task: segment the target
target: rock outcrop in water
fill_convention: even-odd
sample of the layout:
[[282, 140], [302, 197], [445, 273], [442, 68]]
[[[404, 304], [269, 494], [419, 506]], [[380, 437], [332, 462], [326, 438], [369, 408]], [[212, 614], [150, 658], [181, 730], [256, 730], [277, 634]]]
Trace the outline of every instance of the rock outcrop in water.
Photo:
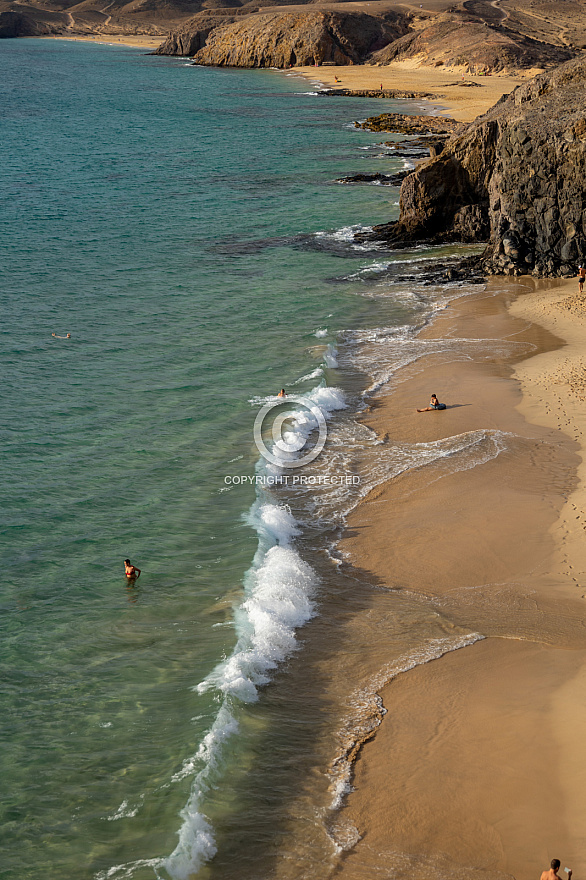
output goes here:
[[450, 138], [439, 156], [420, 165], [402, 184], [400, 221], [375, 228], [372, 237], [384, 240], [394, 246], [410, 245], [417, 241], [442, 241], [489, 242], [483, 258], [484, 269], [490, 273], [557, 275], [571, 275], [586, 257], [586, 112], [584, 101], [586, 86], [586, 57], [582, 56], [532, 80], [495, 105], [489, 112], [472, 123], [463, 134]]
[[449, 117], [424, 115], [408, 115], [400, 113], [384, 113], [377, 116], [367, 118], [363, 123], [355, 122], [356, 127], [376, 132], [391, 132], [407, 134], [436, 135], [448, 135], [462, 132], [467, 128], [466, 124]]
[[203, 40], [202, 14], [198, 15], [184, 26], [179, 34], [171, 34], [166, 43], [157, 50], [157, 54], [195, 54], [194, 60], [197, 64], [246, 68], [288, 67], [330, 63], [345, 65], [358, 63], [371, 53], [407, 31], [407, 18], [391, 12], [385, 18], [359, 13], [320, 11], [302, 11], [288, 12], [273, 10], [221, 21], [207, 31]]

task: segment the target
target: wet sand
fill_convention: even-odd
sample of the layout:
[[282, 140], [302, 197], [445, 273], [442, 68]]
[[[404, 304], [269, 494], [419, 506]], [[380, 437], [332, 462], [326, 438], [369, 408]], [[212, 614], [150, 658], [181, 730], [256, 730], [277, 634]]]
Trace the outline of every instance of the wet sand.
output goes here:
[[[353, 513], [341, 548], [348, 561], [395, 595], [418, 596], [456, 627], [481, 634], [485, 639], [386, 679], [378, 690], [386, 712], [374, 736], [357, 751], [352, 790], [340, 814], [340, 823], [361, 837], [343, 856], [334, 876], [349, 880], [370, 877], [438, 878], [445, 876], [534, 878], [556, 856], [571, 867], [586, 857], [586, 800], [582, 748], [586, 733], [586, 553], [584, 549], [584, 395], [584, 301], [576, 297], [577, 283], [536, 282], [528, 278], [517, 282], [491, 280], [485, 292], [455, 302], [425, 332], [429, 338], [446, 336], [495, 340], [492, 357], [431, 355], [404, 369], [388, 393], [382, 395], [367, 418], [370, 428], [393, 441], [430, 442], [468, 431], [502, 432], [503, 452], [480, 465], [453, 473], [448, 461], [408, 472], [373, 491]], [[415, 407], [426, 405], [432, 390], [449, 405], [447, 411], [416, 414]], [[377, 638], [380, 665], [386, 662]]]
[[[562, 865], [579, 865], [583, 860], [584, 828], [574, 824], [586, 809], [586, 796], [582, 778], [571, 777], [572, 767], [582, 776], [579, 743], [586, 733], [583, 709], [577, 714], [570, 705], [575, 701], [583, 707], [586, 694], [583, 653], [512, 640], [487, 639], [402, 675], [386, 688], [385, 701], [389, 711], [374, 740], [364, 748], [364, 759], [358, 762], [355, 779], [357, 794], [350, 797], [349, 815], [364, 836], [335, 876], [353, 878], [402, 876], [404, 870], [417, 880], [437, 876], [537, 877], [554, 856], [563, 859]], [[572, 736], [565, 742], [563, 728], [572, 725]]]

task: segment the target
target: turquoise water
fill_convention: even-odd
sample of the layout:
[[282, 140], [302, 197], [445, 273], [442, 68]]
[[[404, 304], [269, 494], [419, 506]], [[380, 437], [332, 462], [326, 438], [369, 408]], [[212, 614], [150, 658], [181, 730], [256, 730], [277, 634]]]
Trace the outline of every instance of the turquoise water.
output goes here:
[[[284, 386], [306, 394], [319, 385], [344, 386], [349, 376], [323, 363], [340, 330], [413, 322], [418, 309], [411, 302], [367, 297], [362, 275], [380, 257], [351, 247], [348, 226], [381, 222], [396, 212], [397, 189], [333, 185], [337, 175], [382, 169], [374, 134], [355, 130], [349, 123], [390, 106], [391, 102], [333, 101], [311, 95], [304, 81], [271, 71], [224, 71], [189, 67], [182, 60], [147, 57], [139, 50], [57, 41], [2, 41], [0, 55], [3, 161], [0, 167], [1, 399], [2, 713], [0, 751], [3, 878], [103, 877], [116, 865], [128, 865], [111, 876], [188, 876], [190, 868], [164, 861], [174, 851], [199, 762], [191, 760], [218, 718], [223, 701], [216, 690], [193, 691], [223, 658], [231, 657], [242, 629], [234, 612], [259, 543], [257, 523], [242, 517], [256, 498], [251, 485], [225, 491], [225, 474], [253, 474], [258, 455], [251, 436], [258, 403]], [[231, 747], [243, 768], [271, 718], [250, 711]], [[239, 810], [220, 767], [215, 780], [224, 814]], [[130, 587], [122, 575], [126, 555], [142, 569], [141, 579]]]

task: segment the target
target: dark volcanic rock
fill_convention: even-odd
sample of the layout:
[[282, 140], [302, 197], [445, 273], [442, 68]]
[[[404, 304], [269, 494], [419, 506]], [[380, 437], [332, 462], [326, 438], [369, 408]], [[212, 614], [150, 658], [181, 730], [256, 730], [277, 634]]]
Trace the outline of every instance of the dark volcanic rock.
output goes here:
[[416, 99], [437, 98], [436, 94], [424, 92], [418, 92], [394, 89], [386, 89], [362, 90], [338, 88], [332, 89], [324, 89], [319, 92], [320, 95], [338, 97], [362, 97], [375, 98], [398, 99]]
[[422, 164], [403, 181], [400, 198], [401, 212], [399, 222], [375, 228], [373, 236], [398, 246], [420, 241], [489, 241], [483, 260], [486, 271], [494, 273], [554, 275], [570, 275], [586, 257], [586, 111], [584, 104], [586, 81], [586, 57], [568, 62], [520, 87], [468, 127], [466, 132], [449, 140], [440, 156]]
[[356, 183], [370, 183], [377, 182], [383, 185], [396, 186], [400, 185], [405, 178], [410, 172], [408, 171], [402, 171], [391, 175], [380, 173], [361, 173], [354, 175], [337, 179], [336, 182], [345, 184]]
[[179, 56], [193, 56], [204, 47], [211, 32], [218, 26], [230, 24], [235, 20], [235, 16], [204, 11], [195, 16], [187, 22], [177, 31], [171, 32], [165, 41], [153, 54]]
[[403, 158], [421, 158], [429, 156], [434, 157], [440, 154], [449, 135], [436, 135], [432, 136], [422, 136], [397, 142], [388, 141], [383, 144], [392, 150], [394, 155]]
[[370, 117], [363, 123], [355, 122], [355, 127], [378, 132], [396, 132], [406, 134], [451, 134], [463, 131], [468, 126], [449, 117], [440, 117], [409, 115], [397, 113], [386, 113], [374, 117]]

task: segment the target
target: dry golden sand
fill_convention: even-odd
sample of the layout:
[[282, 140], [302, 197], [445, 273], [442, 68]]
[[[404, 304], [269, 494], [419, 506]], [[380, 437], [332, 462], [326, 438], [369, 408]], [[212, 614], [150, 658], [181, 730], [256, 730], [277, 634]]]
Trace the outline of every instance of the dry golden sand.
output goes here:
[[151, 37], [144, 35], [135, 36], [131, 35], [114, 35], [99, 34], [95, 35], [78, 35], [74, 36], [62, 35], [48, 35], [41, 38], [44, 39], [53, 39], [88, 42], [99, 44], [114, 45], [122, 45], [137, 48], [141, 48], [156, 49], [164, 40], [165, 36]]
[[[415, 62], [409, 60], [378, 67], [365, 65], [313, 68], [308, 66], [294, 69], [312, 81], [334, 88], [363, 89], [394, 89], [430, 93], [436, 96], [434, 100], [449, 115], [460, 121], [469, 122], [484, 113], [498, 101], [503, 94], [508, 94], [518, 85], [535, 75], [535, 70], [529, 71], [526, 75], [512, 76], [499, 75], [485, 76], [472, 76], [466, 73], [463, 81], [461, 68], [439, 68], [420, 66]], [[467, 86], [461, 83], [476, 83], [476, 86]]]
[[537, 322], [566, 341], [565, 346], [557, 351], [540, 355], [519, 365], [516, 374], [521, 383], [523, 398], [520, 410], [528, 420], [557, 430], [572, 437], [580, 447], [580, 463], [578, 469], [579, 485], [564, 507], [554, 533], [558, 549], [557, 556], [559, 570], [578, 590], [582, 597], [586, 598], [586, 442], [586, 295], [579, 293], [577, 278], [562, 282], [552, 282], [513, 303], [510, 311], [513, 315]]
[[[343, 880], [408, 876], [413, 880], [431, 880], [442, 877], [536, 877], [554, 856], [578, 867], [586, 856], [586, 794], [583, 744], [586, 739], [586, 561], [583, 536], [586, 523], [584, 379], [586, 306], [577, 294], [577, 283], [536, 282], [528, 278], [514, 283], [491, 280], [485, 293], [455, 302], [427, 332], [427, 336], [495, 339], [493, 358], [429, 356], [403, 371], [395, 388], [379, 401], [366, 421], [379, 434], [399, 441], [426, 442], [481, 428], [508, 432], [507, 450], [486, 464], [456, 473], [440, 466], [408, 473], [372, 492], [352, 515], [342, 547], [357, 568], [370, 571], [380, 585], [429, 599], [445, 619], [488, 638], [400, 675], [380, 690], [387, 713], [373, 740], [363, 746], [355, 766], [354, 787], [341, 814], [341, 821], [356, 828], [361, 839], [343, 858], [335, 875]], [[447, 411], [416, 414], [415, 406], [425, 404], [432, 390], [450, 405]], [[517, 342], [517, 350], [505, 351], [497, 341]], [[519, 360], [530, 344], [538, 354]]]

